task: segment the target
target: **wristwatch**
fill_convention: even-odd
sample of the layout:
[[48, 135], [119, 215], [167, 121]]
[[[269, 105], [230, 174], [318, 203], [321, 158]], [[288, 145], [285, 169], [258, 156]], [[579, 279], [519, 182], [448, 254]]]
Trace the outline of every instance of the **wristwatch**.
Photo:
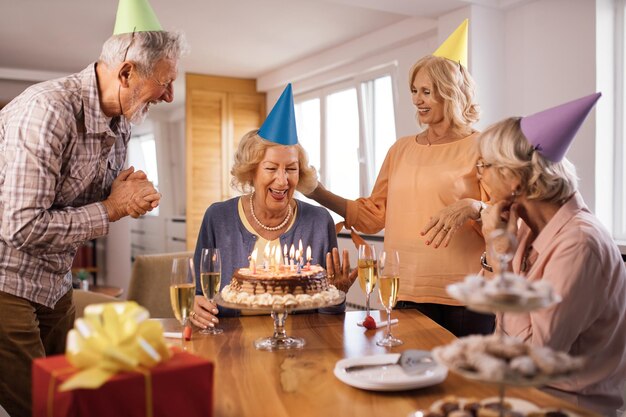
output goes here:
[[493, 272], [493, 267], [487, 263], [487, 259], [486, 258], [487, 254], [485, 250], [481, 256], [480, 259], [481, 267], [485, 270], [491, 272]]

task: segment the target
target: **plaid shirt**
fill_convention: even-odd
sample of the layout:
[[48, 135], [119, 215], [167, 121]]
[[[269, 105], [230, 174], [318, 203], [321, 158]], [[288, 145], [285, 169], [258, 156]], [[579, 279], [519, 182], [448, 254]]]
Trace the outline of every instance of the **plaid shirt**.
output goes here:
[[109, 223], [106, 211], [101, 201], [109, 195], [112, 182], [123, 168], [130, 131], [129, 123], [122, 117], [112, 118], [106, 117], [100, 107], [95, 67], [91, 63], [85, 70], [70, 76], [38, 84], [29, 88], [0, 111], [0, 291], [51, 307], [71, 288], [71, 265], [77, 249], [85, 241], [108, 234]]

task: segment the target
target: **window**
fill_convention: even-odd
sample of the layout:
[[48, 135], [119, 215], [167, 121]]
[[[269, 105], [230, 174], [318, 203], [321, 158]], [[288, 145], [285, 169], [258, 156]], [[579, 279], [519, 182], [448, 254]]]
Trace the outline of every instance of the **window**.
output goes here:
[[[318, 169], [321, 181], [332, 192], [348, 199], [369, 196], [383, 161], [389, 148], [396, 140], [394, 112], [393, 76], [394, 68], [387, 68], [374, 74], [370, 74], [294, 97], [299, 140], [309, 155], [310, 163]], [[331, 213], [337, 222], [340, 216]]]
[[596, 2], [596, 73], [597, 91], [601, 91], [603, 96], [595, 106], [596, 128], [595, 185], [595, 213], [619, 243], [626, 242], [626, 173], [624, 165], [626, 161], [626, 87], [626, 32], [625, 28], [626, 14], [626, 0], [612, 0]]
[[[149, 179], [157, 189], [159, 184], [158, 177], [157, 155], [155, 139], [153, 133], [148, 133], [150, 134], [139, 135], [131, 137], [128, 148], [128, 166], [133, 166], [137, 170], [143, 170]], [[158, 216], [159, 212], [159, 207], [157, 207], [145, 215], [149, 215]]]
[[619, 99], [615, 101], [616, 105], [614, 114], [615, 120], [614, 126], [615, 130], [614, 136], [615, 140], [614, 144], [613, 177], [615, 179], [613, 205], [613, 237], [622, 241], [626, 241], [626, 183], [624, 165], [626, 161], [626, 111], [626, 95], [625, 91], [626, 81], [626, 75], [624, 72], [626, 69], [626, 32], [625, 28], [626, 14], [626, 0], [620, 0], [616, 2], [617, 8], [615, 38], [615, 68], [619, 78], [615, 80], [616, 82], [615, 94], [617, 94]]

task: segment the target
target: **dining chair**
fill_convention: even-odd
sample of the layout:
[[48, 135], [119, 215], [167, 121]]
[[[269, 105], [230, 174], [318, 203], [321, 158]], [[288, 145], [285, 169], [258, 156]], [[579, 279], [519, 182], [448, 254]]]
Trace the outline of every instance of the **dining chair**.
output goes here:
[[173, 318], [174, 315], [171, 308], [169, 291], [170, 281], [173, 259], [179, 257], [192, 257], [194, 252], [176, 252], [172, 253], [142, 255], [136, 256], [132, 268], [128, 291], [128, 295], [127, 299], [135, 301], [150, 311], [150, 317], [155, 318]]
[[90, 291], [86, 291], [78, 289], [73, 289], [73, 299], [76, 311], [76, 318], [82, 318], [84, 314], [85, 307], [91, 304], [96, 304], [113, 302], [117, 302], [121, 301], [117, 298], [103, 294]]

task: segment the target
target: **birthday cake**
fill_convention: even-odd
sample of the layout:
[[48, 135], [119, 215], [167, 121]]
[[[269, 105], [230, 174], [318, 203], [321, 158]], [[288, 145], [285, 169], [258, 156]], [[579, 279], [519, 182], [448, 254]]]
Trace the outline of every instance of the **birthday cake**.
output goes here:
[[325, 269], [318, 265], [313, 265], [302, 268], [299, 272], [290, 268], [270, 269], [259, 268], [254, 271], [248, 268], [241, 268], [236, 270], [233, 275], [230, 284], [224, 287], [221, 294], [224, 301], [231, 303], [253, 306], [315, 307], [329, 305], [335, 301], [340, 302], [341, 296], [338, 290], [332, 285], [328, 281]]

